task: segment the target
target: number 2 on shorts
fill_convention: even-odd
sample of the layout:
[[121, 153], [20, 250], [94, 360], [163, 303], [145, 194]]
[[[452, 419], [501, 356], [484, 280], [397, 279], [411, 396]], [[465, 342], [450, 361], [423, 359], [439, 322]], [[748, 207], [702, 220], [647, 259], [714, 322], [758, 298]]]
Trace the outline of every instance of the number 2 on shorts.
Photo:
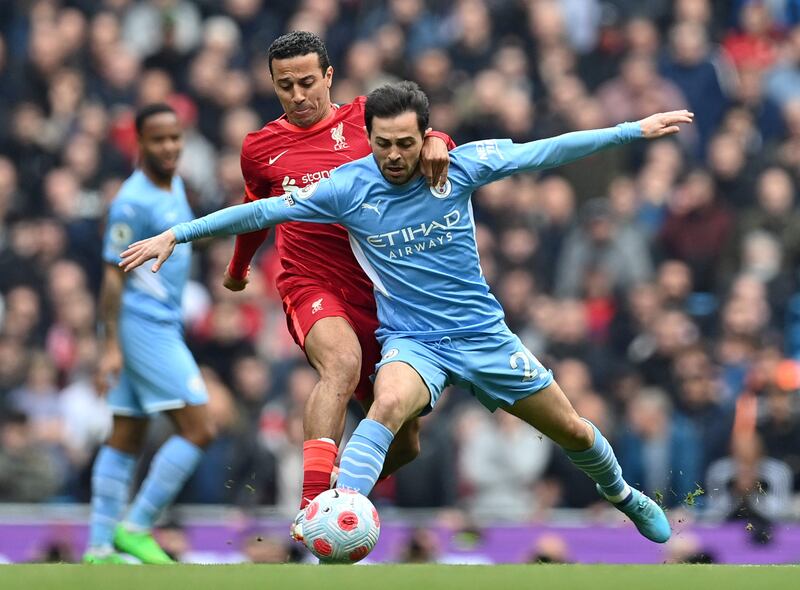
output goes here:
[[523, 372], [523, 382], [528, 382], [534, 380], [538, 375], [538, 371], [536, 367], [532, 367], [532, 363], [536, 362], [532, 354], [526, 349], [525, 350], [516, 352], [511, 355], [509, 360], [511, 369], [518, 369], [520, 360], [522, 362]]

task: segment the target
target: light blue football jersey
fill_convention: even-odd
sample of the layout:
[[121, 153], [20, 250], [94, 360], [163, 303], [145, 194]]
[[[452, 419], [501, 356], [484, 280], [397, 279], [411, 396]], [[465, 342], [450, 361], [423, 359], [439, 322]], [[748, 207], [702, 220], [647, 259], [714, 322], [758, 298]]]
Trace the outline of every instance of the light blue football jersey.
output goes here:
[[[116, 264], [121, 260], [120, 253], [134, 242], [162, 232], [177, 223], [190, 221], [194, 217], [188, 204], [182, 179], [177, 176], [173, 177], [171, 192], [157, 187], [141, 170], [137, 170], [124, 182], [110, 207], [104, 240], [103, 257], [106, 262]], [[174, 253], [157, 274], [152, 274], [148, 268], [140, 267], [133, 272], [126, 282], [122, 298], [122, 313], [130, 313], [161, 321], [180, 321], [182, 293], [188, 279], [191, 260], [191, 244], [178, 245]]]
[[499, 332], [504, 329], [504, 313], [482, 275], [476, 244], [471, 194], [479, 187], [517, 172], [549, 168], [570, 162], [604, 148], [628, 142], [642, 135], [638, 123], [624, 123], [612, 128], [578, 132], [524, 144], [515, 144], [508, 140], [494, 140], [471, 143], [452, 150], [448, 179], [442, 190], [430, 189], [422, 176], [402, 185], [393, 185], [383, 178], [372, 155], [339, 167], [328, 179], [283, 196], [232, 207], [173, 228], [178, 242], [231, 233], [245, 233], [286, 221], [339, 223], [347, 229], [355, 256], [374, 284], [380, 327], [376, 334], [380, 342], [391, 336], [406, 336], [425, 340]]

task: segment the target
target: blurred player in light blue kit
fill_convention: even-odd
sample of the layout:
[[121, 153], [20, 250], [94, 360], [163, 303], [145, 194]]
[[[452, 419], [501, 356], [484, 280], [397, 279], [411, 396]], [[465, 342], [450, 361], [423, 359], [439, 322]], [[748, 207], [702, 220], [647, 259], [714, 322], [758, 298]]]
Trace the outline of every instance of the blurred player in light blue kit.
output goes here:
[[[114, 549], [133, 555], [145, 563], [172, 563], [172, 559], [160, 548], [151, 535], [151, 527], [164, 508], [172, 502], [200, 460], [204, 449], [213, 438], [207, 407], [208, 395], [197, 365], [183, 339], [181, 300], [191, 261], [191, 245], [181, 245], [159, 276], [142, 270], [127, 277], [119, 268], [120, 254], [130, 242], [194, 218], [186, 199], [183, 180], [175, 174], [182, 147], [182, 134], [175, 111], [164, 103], [144, 107], [136, 116], [140, 166], [122, 186], [110, 208], [102, 255], [106, 263], [100, 302], [103, 355], [100, 362], [97, 387], [103, 393], [108, 390], [108, 402], [114, 415], [112, 434], [95, 459], [92, 478], [92, 510], [89, 545], [83, 560], [88, 563], [117, 563], [124, 560]], [[165, 411], [178, 430], [155, 455], [147, 476], [126, 515], [128, 497], [136, 460], [141, 449], [150, 415]]]
[[154, 238], [137, 243], [124, 253], [122, 267], [128, 271], [155, 257], [154, 272], [160, 268], [176, 244], [214, 235], [247, 232], [290, 220], [340, 223], [348, 230], [355, 256], [374, 283], [380, 326], [377, 332], [384, 358], [377, 366], [374, 403], [348, 442], [341, 460], [337, 487], [351, 488], [368, 495], [379, 476], [389, 444], [406, 419], [431, 410], [447, 385], [456, 384], [469, 390], [491, 411], [501, 408], [527, 422], [562, 446], [573, 463], [597, 483], [599, 493], [632, 519], [643, 536], [661, 543], [670, 537], [670, 526], [663, 511], [650, 498], [626, 484], [610, 444], [592, 424], [579, 417], [552, 376], [505, 325], [503, 311], [483, 278], [478, 258], [470, 196], [476, 188], [518, 172], [542, 169], [568, 163], [602, 149], [643, 138], [651, 139], [677, 133], [679, 123], [691, 123], [693, 114], [683, 111], [657, 114], [635, 123], [624, 123], [612, 128], [578, 132], [521, 145], [505, 140], [475, 142], [452, 150], [448, 181], [440, 188], [428, 188], [418, 169], [420, 148], [428, 120], [428, 99], [415, 84], [407, 82], [381, 87], [369, 95], [364, 114], [373, 155], [339, 167], [327, 180], [283, 196], [227, 209], [189, 223], [180, 224]]

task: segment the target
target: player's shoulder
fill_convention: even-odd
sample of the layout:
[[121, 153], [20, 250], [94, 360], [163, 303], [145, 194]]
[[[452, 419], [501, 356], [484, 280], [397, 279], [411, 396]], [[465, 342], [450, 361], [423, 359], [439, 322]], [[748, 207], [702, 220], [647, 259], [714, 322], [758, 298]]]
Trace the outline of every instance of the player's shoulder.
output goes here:
[[137, 169], [121, 184], [117, 193], [112, 202], [112, 206], [126, 204], [134, 206], [142, 206], [148, 199], [151, 192], [151, 187], [146, 176], [141, 170]]
[[456, 184], [473, 185], [476, 178], [484, 176], [489, 171], [504, 168], [504, 163], [511, 154], [506, 152], [511, 144], [510, 140], [502, 139], [492, 139], [472, 142], [460, 145], [450, 151], [450, 169], [448, 176]]
[[179, 198], [173, 201], [175, 206], [180, 206], [180, 203], [185, 202], [188, 200], [185, 183], [182, 177], [176, 174], [173, 178], [171, 192]]
[[109, 219], [114, 220], [141, 220], [149, 209], [140, 194], [136, 190], [138, 183], [131, 183], [126, 186], [123, 182], [123, 185], [110, 203], [108, 213]]
[[369, 155], [344, 163], [331, 172], [330, 177], [340, 183], [346, 181], [368, 181], [372, 173], [376, 171], [375, 167], [373, 163], [373, 158], [372, 154], [367, 154]]
[[350, 121], [355, 121], [358, 125], [363, 126], [364, 124], [364, 116], [366, 97], [364, 96], [359, 96], [349, 103], [341, 105], [337, 105], [332, 124], [333, 125], [345, 120]]
[[288, 140], [281, 132], [282, 128], [278, 119], [268, 123], [258, 130], [252, 131], [246, 135], [243, 141], [241, 153], [242, 156], [253, 160], [260, 160], [277, 145], [280, 145]]

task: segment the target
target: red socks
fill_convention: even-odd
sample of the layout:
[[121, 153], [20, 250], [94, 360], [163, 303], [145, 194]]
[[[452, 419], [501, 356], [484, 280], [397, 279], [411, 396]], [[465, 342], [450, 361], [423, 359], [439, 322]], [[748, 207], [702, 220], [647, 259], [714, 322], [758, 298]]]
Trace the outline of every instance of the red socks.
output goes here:
[[331, 476], [334, 466], [334, 462], [338, 453], [338, 449], [335, 443], [329, 439], [317, 439], [304, 442], [303, 447], [303, 483], [300, 509], [304, 509], [317, 495], [329, 489]]

